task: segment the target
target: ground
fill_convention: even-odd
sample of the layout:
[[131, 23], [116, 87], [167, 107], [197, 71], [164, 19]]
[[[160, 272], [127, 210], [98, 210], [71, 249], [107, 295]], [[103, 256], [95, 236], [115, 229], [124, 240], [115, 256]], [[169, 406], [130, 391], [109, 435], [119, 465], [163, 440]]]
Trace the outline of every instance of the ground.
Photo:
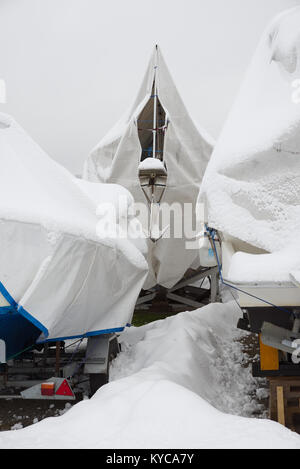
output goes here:
[[[71, 408], [75, 401], [68, 402], [48, 401], [37, 401], [12, 399], [1, 400], [0, 411], [0, 431], [23, 428], [51, 416], [57, 416], [61, 415]], [[147, 312], [139, 311], [133, 316], [133, 326], [137, 327], [174, 315], [171, 313]]]
[[[69, 402], [47, 401], [37, 401], [13, 399], [1, 400], [0, 413], [0, 431], [23, 428], [51, 416], [58, 416], [63, 414], [69, 410], [74, 405], [74, 401]], [[257, 335], [253, 334], [242, 334], [242, 337], [238, 339], [242, 346], [243, 354], [242, 367], [246, 368], [251, 367], [251, 363], [258, 358], [258, 342]], [[134, 316], [133, 321], [133, 325], [137, 327], [142, 326], [151, 322], [160, 320], [174, 315], [174, 313], [145, 312], [139, 311]], [[268, 414], [268, 393], [266, 380], [260, 380], [259, 387], [261, 395], [259, 400], [259, 404], [253, 412], [253, 416], [260, 417], [266, 417]], [[248, 391], [252, 394], [250, 397], [256, 400], [255, 392], [257, 391], [253, 388]]]
[[59, 402], [51, 403], [51, 401], [28, 401], [13, 399], [1, 400], [0, 413], [0, 431], [13, 429], [11, 430], [22, 428], [37, 422], [47, 417], [63, 415], [72, 405], [71, 403]]
[[[0, 448], [194, 448], [300, 448], [300, 437], [283, 426], [267, 418], [267, 390], [265, 380], [252, 377], [250, 363], [257, 358], [257, 338], [235, 327], [242, 311], [232, 299], [227, 302], [210, 304], [198, 309], [181, 313], [138, 327], [128, 327], [119, 336], [122, 350], [110, 366], [110, 382], [97, 391], [91, 399], [86, 399], [71, 407], [59, 417], [43, 419], [35, 424], [19, 429], [23, 423], [15, 417], [27, 414], [22, 401], [17, 402], [10, 415], [15, 416], [9, 424], [17, 431], [0, 431]], [[37, 409], [42, 417], [45, 412], [57, 415], [57, 407]]]

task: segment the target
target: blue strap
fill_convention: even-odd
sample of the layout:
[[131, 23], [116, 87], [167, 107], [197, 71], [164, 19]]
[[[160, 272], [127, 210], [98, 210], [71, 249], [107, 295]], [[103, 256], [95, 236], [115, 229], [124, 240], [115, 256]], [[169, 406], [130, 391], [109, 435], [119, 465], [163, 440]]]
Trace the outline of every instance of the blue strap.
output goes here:
[[19, 305], [17, 310], [23, 317], [29, 321], [40, 330], [41, 330], [45, 337], [49, 336], [49, 332], [47, 328], [34, 317], [29, 313], [21, 306]]
[[0, 308], [0, 314], [6, 314], [10, 312], [12, 313], [17, 311], [16, 310], [14, 307], [10, 306], [3, 306], [1, 307]]
[[12, 297], [6, 289], [2, 283], [1, 281], [0, 283], [0, 292], [3, 296], [8, 302], [12, 307], [17, 308], [18, 304], [17, 303]]
[[71, 340], [79, 338], [86, 338], [99, 335], [112, 333], [116, 332], [121, 332], [125, 329], [125, 325], [124, 327], [120, 327], [95, 331], [89, 332], [88, 333], [71, 336], [47, 339], [43, 340], [39, 340], [38, 343], [45, 343], [49, 342], [58, 341]]
[[58, 341], [80, 338], [87, 338], [87, 337], [116, 332], [122, 332], [126, 326], [100, 330], [96, 331], [92, 331], [87, 333], [75, 335], [76, 336], [69, 336], [50, 339], [47, 340], [49, 333], [48, 329], [39, 321], [14, 300], [8, 292], [2, 283], [0, 281], [0, 292], [10, 304], [10, 306], [0, 307], [0, 314], [5, 312], [12, 311], [17, 312], [39, 329], [44, 334], [44, 339], [37, 342], [40, 343]]

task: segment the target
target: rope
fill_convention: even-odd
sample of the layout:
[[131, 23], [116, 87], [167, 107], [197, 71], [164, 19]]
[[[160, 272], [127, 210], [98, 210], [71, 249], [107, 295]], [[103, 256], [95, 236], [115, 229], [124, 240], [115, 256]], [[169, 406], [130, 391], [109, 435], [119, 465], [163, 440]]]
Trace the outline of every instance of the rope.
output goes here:
[[156, 131], [156, 132], [160, 131], [160, 130], [164, 132], [167, 128], [167, 126], [160, 126], [162, 127], [152, 128], [138, 128], [139, 131], [147, 131], [152, 132]]
[[[73, 358], [77, 353], [80, 346], [83, 340], [83, 338], [82, 338], [77, 342], [79, 342], [75, 350], [72, 354], [71, 357], [67, 363], [66, 367], [67, 366], [72, 363], [73, 359]], [[71, 344], [69, 346], [73, 345], [75, 344]], [[75, 373], [76, 372], [72, 373], [75, 374]]]
[[222, 274], [222, 269], [218, 255], [217, 251], [214, 237], [216, 232], [214, 231], [216, 230], [206, 227], [206, 230], [209, 236], [213, 243], [214, 251], [218, 266], [218, 269], [220, 277], [222, 284], [247, 295], [273, 307], [284, 312], [288, 312], [290, 315], [290, 311], [284, 308], [280, 307], [257, 296], [243, 290], [239, 288], [224, 281]]
[[33, 348], [36, 345], [32, 345], [28, 347], [13, 355], [8, 358], [7, 357], [7, 361], [11, 360], [20, 355], [24, 352]]
[[82, 338], [79, 339], [66, 346], [65, 349], [66, 349], [76, 344], [77, 343], [82, 341]]
[[[146, 122], [153, 123], [153, 120], [151, 119], [138, 119], [140, 123], [141, 122]], [[163, 123], [166, 121], [163, 119], [158, 119], [157, 122], [159, 123]]]
[[[78, 339], [70, 344], [64, 347], [65, 350], [70, 347], [74, 345], [79, 342], [82, 342], [82, 338]], [[38, 364], [44, 360], [46, 358], [44, 357], [40, 358], [39, 361], [38, 359], [36, 363]], [[67, 363], [69, 363], [68, 361]]]

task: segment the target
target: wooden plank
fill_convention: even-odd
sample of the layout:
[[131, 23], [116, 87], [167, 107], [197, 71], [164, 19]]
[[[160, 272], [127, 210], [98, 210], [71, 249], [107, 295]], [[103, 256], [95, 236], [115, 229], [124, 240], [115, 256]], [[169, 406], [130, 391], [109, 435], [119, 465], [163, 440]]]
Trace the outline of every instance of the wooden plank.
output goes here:
[[284, 403], [283, 386], [277, 386], [276, 390], [277, 394], [277, 419], [279, 423], [285, 426], [285, 420]]
[[269, 378], [269, 390], [270, 388], [269, 405], [270, 417], [272, 420], [280, 422], [293, 431], [300, 431], [295, 428], [294, 422], [294, 418], [296, 415], [300, 416], [300, 381], [298, 377], [277, 377], [275, 378]]

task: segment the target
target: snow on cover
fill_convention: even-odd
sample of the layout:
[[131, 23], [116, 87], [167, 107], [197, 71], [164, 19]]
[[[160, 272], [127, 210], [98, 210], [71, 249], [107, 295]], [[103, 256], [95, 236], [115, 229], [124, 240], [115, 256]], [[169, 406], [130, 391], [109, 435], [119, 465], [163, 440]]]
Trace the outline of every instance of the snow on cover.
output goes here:
[[[5, 297], [0, 294], [0, 304], [6, 307], [13, 297], [13, 305], [40, 329], [43, 334], [39, 340], [78, 336], [88, 333], [123, 327], [130, 323], [135, 303], [147, 274], [148, 267], [141, 248], [130, 239], [96, 235], [101, 218], [96, 208], [98, 202], [115, 205], [121, 196], [131, 200], [130, 194], [121, 186], [95, 186], [87, 182], [80, 183], [65, 169], [49, 157], [10, 116], [0, 114], [0, 150], [1, 158], [0, 187], [1, 192], [0, 203], [0, 282], [6, 290]], [[119, 218], [110, 221], [116, 228], [123, 214], [119, 213]], [[128, 223], [139, 223], [133, 216]]]
[[[259, 274], [265, 281], [280, 280], [285, 281], [292, 270], [296, 271], [300, 270], [300, 255], [297, 246], [300, 235], [300, 105], [297, 94], [300, 98], [300, 56], [300, 8], [297, 7], [278, 16], [267, 29], [259, 45], [239, 94], [208, 165], [201, 190], [201, 198], [207, 202], [209, 224], [224, 233], [271, 253], [277, 252], [276, 256], [286, 260], [281, 264], [275, 256], [264, 257], [264, 271]], [[254, 276], [240, 277], [239, 280], [256, 280], [255, 276], [258, 270], [256, 266]], [[286, 252], [287, 246], [290, 252]]]

